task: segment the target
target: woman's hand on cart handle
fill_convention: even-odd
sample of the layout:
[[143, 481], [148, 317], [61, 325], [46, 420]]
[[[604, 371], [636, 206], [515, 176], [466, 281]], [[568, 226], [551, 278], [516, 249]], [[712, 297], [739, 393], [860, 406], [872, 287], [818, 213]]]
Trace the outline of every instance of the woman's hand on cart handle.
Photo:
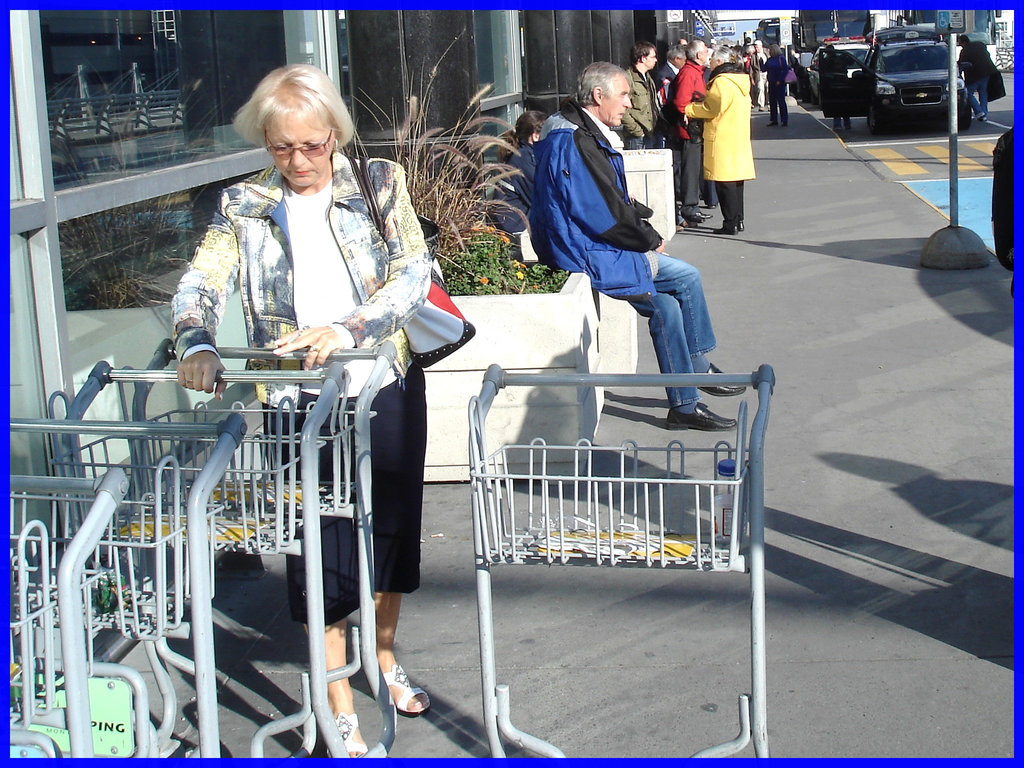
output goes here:
[[225, 382], [219, 380], [220, 373], [226, 369], [216, 352], [205, 350], [192, 354], [177, 364], [177, 381], [184, 388], [214, 394], [216, 399], [221, 399], [227, 386]]
[[275, 354], [282, 356], [296, 350], [307, 349], [307, 354], [303, 362], [303, 367], [308, 370], [324, 365], [331, 354], [336, 350], [350, 348], [354, 346], [351, 341], [347, 344], [333, 326], [318, 326], [320, 327], [306, 328], [290, 333], [275, 340]]

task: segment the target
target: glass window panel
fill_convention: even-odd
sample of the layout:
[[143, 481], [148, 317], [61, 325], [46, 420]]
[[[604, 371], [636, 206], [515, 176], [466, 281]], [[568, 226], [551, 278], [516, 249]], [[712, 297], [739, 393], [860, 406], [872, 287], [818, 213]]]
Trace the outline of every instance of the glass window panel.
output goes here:
[[59, 189], [114, 179], [249, 148], [231, 128], [231, 119], [261, 77], [270, 68], [317, 57], [315, 11], [45, 10], [39, 12], [55, 187]]
[[184, 270], [215, 211], [222, 188], [244, 177], [199, 187], [63, 222], [58, 226], [66, 304], [67, 310], [110, 309], [158, 305], [170, 299]]
[[477, 55], [478, 78], [481, 86], [488, 83], [494, 84], [490, 96], [519, 92], [518, 73], [520, 66], [517, 56], [517, 47], [513, 42], [518, 36], [518, 29], [513, 30], [512, 21], [516, 12], [504, 11], [474, 11], [475, 40]]

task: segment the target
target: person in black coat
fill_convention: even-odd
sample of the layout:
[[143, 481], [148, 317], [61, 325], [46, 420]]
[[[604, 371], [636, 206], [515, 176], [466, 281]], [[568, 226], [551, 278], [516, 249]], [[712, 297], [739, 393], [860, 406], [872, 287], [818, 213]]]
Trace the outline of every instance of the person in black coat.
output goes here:
[[[1013, 133], [1012, 127], [998, 139], [993, 154], [993, 181], [991, 211], [995, 254], [1000, 263], [1008, 270], [1013, 271], [1014, 200]], [[1011, 279], [1011, 297], [1013, 294], [1013, 283]]]
[[998, 70], [989, 55], [987, 47], [984, 43], [978, 40], [970, 40], [966, 35], [962, 35], [957, 38], [961, 48], [958, 64], [965, 82], [966, 92], [975, 117], [980, 121], [985, 121], [987, 117], [988, 105], [988, 86], [989, 78]]

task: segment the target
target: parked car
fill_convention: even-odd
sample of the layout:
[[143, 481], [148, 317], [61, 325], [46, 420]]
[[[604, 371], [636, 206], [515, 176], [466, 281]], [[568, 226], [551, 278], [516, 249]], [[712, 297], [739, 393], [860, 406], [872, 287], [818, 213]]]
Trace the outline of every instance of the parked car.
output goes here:
[[825, 117], [832, 117], [837, 110], [839, 115], [848, 114], [845, 103], [850, 97], [848, 92], [855, 88], [852, 75], [861, 72], [871, 46], [863, 41], [839, 40], [821, 45], [815, 52], [807, 69], [811, 102], [822, 106], [824, 111], [827, 107], [830, 111], [825, 113]]
[[[897, 123], [941, 123], [948, 120], [949, 88], [949, 51], [945, 41], [930, 27], [896, 27], [874, 32], [870, 49], [860, 72], [851, 72], [849, 94], [849, 116], [867, 116], [869, 130], [876, 134]], [[972, 115], [962, 80], [957, 78], [958, 130], [965, 131], [971, 125]]]

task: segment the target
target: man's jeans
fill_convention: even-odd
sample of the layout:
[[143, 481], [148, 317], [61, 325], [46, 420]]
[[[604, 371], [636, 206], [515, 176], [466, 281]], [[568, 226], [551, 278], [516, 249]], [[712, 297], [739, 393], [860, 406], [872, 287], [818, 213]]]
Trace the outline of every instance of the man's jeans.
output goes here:
[[982, 79], [966, 86], [965, 90], [970, 104], [976, 117], [987, 115], [988, 107], [988, 99], [987, 92], [988, 78], [982, 78]]
[[659, 138], [662, 145], [664, 144], [664, 137], [660, 137], [654, 134], [642, 137], [634, 137], [630, 136], [624, 137], [624, 149], [629, 150], [654, 149], [658, 149]]
[[[658, 254], [658, 271], [654, 282], [658, 292], [652, 296], [628, 300], [640, 315], [648, 319], [649, 329], [661, 372], [676, 374], [705, 373], [710, 366], [705, 355], [715, 348], [716, 342], [699, 272], [695, 267], [683, 261], [664, 254]], [[690, 411], [700, 399], [696, 387], [667, 387], [666, 391], [670, 407]]]

